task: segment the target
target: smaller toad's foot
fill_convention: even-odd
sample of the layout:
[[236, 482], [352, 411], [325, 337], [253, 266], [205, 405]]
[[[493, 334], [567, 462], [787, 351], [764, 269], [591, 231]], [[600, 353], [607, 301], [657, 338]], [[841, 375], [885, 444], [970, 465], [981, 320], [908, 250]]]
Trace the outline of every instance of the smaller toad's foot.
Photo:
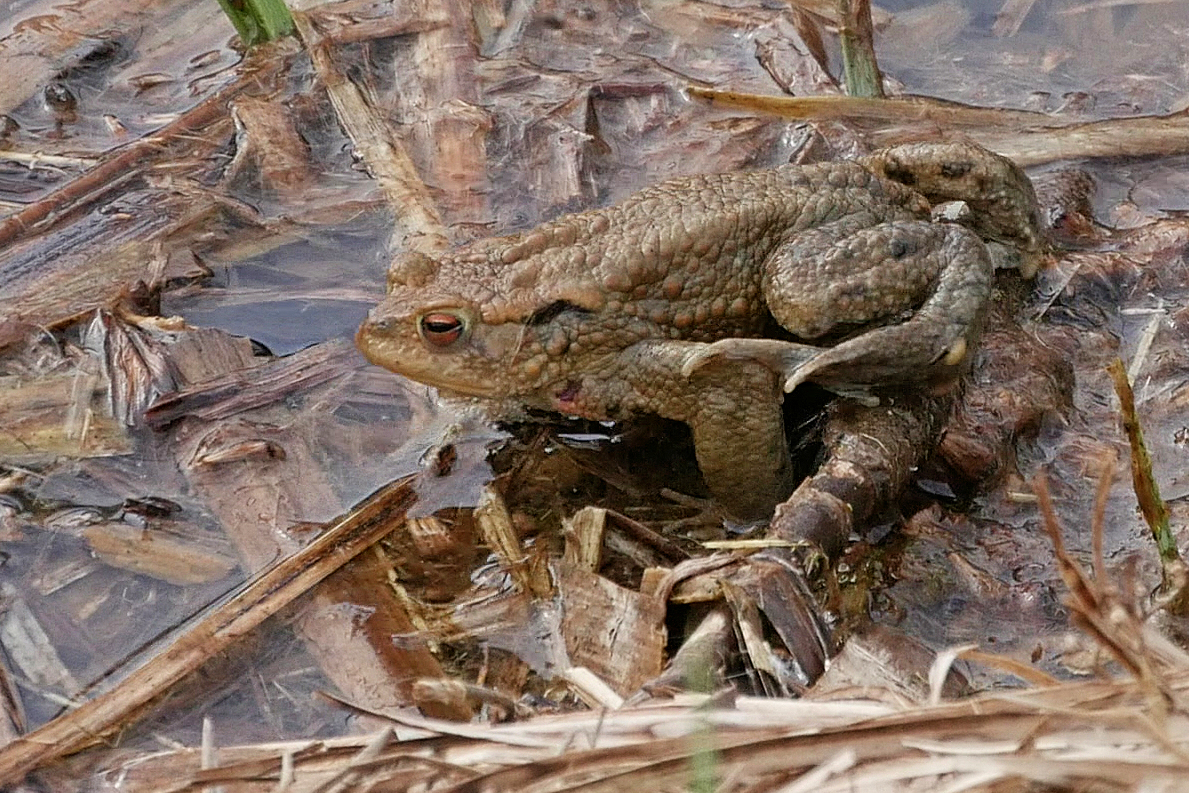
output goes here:
[[967, 367], [977, 329], [941, 325], [910, 327], [906, 324], [878, 329], [821, 352], [792, 371], [785, 372], [784, 390], [790, 392], [802, 383], [811, 382], [868, 406], [875, 406], [880, 401], [871, 392], [879, 387], [909, 384], [943, 385], [952, 384]]
[[919, 314], [904, 324], [877, 328], [830, 348], [821, 348], [794, 342], [770, 339], [733, 338], [696, 346], [684, 355], [681, 372], [687, 378], [700, 372], [703, 367], [725, 362], [755, 362], [771, 370], [780, 378], [784, 392], [789, 393], [802, 383], [811, 382], [866, 405], [879, 404], [872, 391], [882, 386], [893, 386], [907, 383], [936, 384], [952, 382], [964, 371], [978, 332], [978, 317], [964, 317], [955, 322], [950, 318]]
[[[829, 372], [838, 368], [839, 360], [829, 361], [815, 366], [816, 361], [831, 349], [773, 339], [730, 338], [707, 344], [689, 355], [682, 368], [682, 374], [689, 378], [703, 367], [722, 361], [751, 361], [766, 367], [780, 377], [783, 393], [790, 393], [803, 382], [809, 381], [816, 372]], [[849, 386], [843, 382], [835, 382], [828, 387], [835, 393], [867, 405], [879, 404], [866, 384], [856, 383]]]
[[794, 342], [770, 339], [732, 338], [704, 345], [688, 355], [681, 372], [688, 377], [698, 372], [700, 368], [721, 361], [752, 361], [770, 369], [780, 378], [783, 392], [790, 393], [801, 383], [815, 381], [815, 376], [823, 379], [822, 385], [839, 395], [873, 407], [880, 400], [872, 394], [871, 387], [879, 379], [865, 376], [864, 371], [868, 366], [867, 344], [845, 344], [841, 354], [834, 352], [834, 348], [821, 348]]
[[[971, 230], [954, 224], [901, 220], [851, 232], [844, 222], [806, 231], [781, 248], [766, 262], [765, 287], [772, 313], [784, 327], [802, 339], [861, 330], [826, 351], [790, 343], [731, 340], [710, 345], [761, 362], [779, 373], [786, 393], [803, 382], [812, 382], [841, 394], [870, 400], [869, 391], [885, 386], [952, 382], [964, 369], [966, 361], [975, 344], [990, 295], [993, 267], [987, 247]], [[877, 323], [898, 323], [862, 330]], [[906, 320], [900, 321], [905, 311], [913, 312]]]
[[[688, 379], [706, 366], [722, 361], [753, 361], [761, 364], [785, 378], [824, 351], [820, 347], [772, 339], [740, 338], [728, 338], [711, 343], [699, 345], [688, 353], [682, 365], [681, 374]], [[786, 393], [792, 389], [785, 387]]]

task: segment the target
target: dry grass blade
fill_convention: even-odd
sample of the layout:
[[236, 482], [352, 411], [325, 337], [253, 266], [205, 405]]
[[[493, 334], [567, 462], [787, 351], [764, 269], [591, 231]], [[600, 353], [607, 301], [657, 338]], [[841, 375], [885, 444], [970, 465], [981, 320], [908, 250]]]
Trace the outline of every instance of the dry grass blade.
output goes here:
[[[1163, 790], [1189, 772], [1183, 749], [1185, 738], [1158, 739], [1150, 725], [1150, 699], [1137, 682], [1103, 680], [989, 695], [927, 707], [901, 709], [865, 700], [807, 701], [740, 698], [725, 707], [710, 697], [683, 695], [679, 701], [603, 712], [579, 712], [482, 727], [398, 715], [397, 720], [408, 727], [439, 732], [436, 738], [417, 731], [407, 740], [388, 743], [375, 759], [369, 781], [380, 788], [529, 793], [562, 791], [687, 790], [695, 777], [704, 783], [717, 779], [722, 790], [751, 793], [781, 789], [905, 791], [927, 789], [995, 790], [1030, 789], [1029, 784], [1066, 785], [1082, 780], [1109, 780], [1114, 789], [1132, 789], [1139, 780]], [[125, 780], [129, 792], [196, 789], [219, 783], [227, 793], [246, 793], [282, 776], [284, 758], [290, 758], [292, 790], [310, 790], [341, 772], [376, 736], [357, 736], [328, 742], [221, 748], [222, 769], [200, 772], [193, 752], [172, 752], [139, 761]], [[1169, 687], [1180, 698], [1189, 687], [1188, 666], [1168, 676]], [[1179, 712], [1172, 715], [1165, 736], [1189, 735], [1189, 718]]]
[[1115, 474], [1116, 458], [1112, 449], [1104, 457], [1103, 466], [1095, 496], [1092, 531], [1092, 547], [1094, 576], [1097, 581], [1105, 581], [1107, 577], [1103, 547], [1106, 509]]
[[1060, 680], [1039, 670], [1028, 664], [1009, 657], [975, 650], [965, 650], [960, 653], [960, 657], [965, 660], [978, 663], [1007, 672], [1034, 686], [1041, 687], [1057, 686], [1061, 684]]
[[1067, 552], [1048, 488], [1047, 481], [1043, 475], [1036, 475], [1031, 486], [1037, 498], [1043, 521], [1043, 525], [1053, 544], [1059, 573], [1072, 598], [1084, 608], [1097, 609], [1099, 605], [1096, 591], [1092, 582], [1077, 563]]
[[1152, 462], [1145, 444], [1134, 401], [1134, 397], [1123, 362], [1116, 358], [1108, 367], [1120, 405], [1123, 426], [1128, 438], [1131, 452], [1131, 469], [1133, 486], [1141, 511], [1157, 545], [1162, 567], [1162, 582], [1161, 593], [1164, 605], [1171, 612], [1182, 616], [1189, 612], [1189, 587], [1186, 580], [1187, 567], [1180, 556], [1169, 522], [1168, 510], [1160, 495], [1152, 469]]
[[[1146, 116], [1085, 122], [1035, 112], [971, 106], [923, 96], [906, 96], [884, 99], [830, 96], [788, 97], [745, 94], [689, 86], [687, 92], [725, 106], [745, 108], [789, 118], [834, 119], [887, 126], [927, 124], [949, 130], [958, 129], [966, 137], [1009, 158], [1025, 167], [1066, 159], [1118, 157], [1169, 156], [1189, 152], [1189, 110], [1161, 116]], [[914, 131], [897, 128], [887, 133], [873, 134], [873, 141], [884, 146], [912, 136]]]
[[364, 766], [377, 758], [392, 736], [390, 729], [378, 733], [332, 778], [316, 788], [316, 793], [332, 793], [336, 791], [349, 790], [351, 785], [359, 782], [360, 767]]
[[0, 749], [0, 787], [16, 784], [30, 771], [96, 743], [105, 736], [125, 728], [187, 674], [267, 619], [389, 532], [403, 517], [415, 498], [411, 479], [402, 479], [382, 489], [300, 551], [272, 566], [247, 585], [240, 593], [185, 630], [164, 651], [108, 691]]
[[[1143, 621], [1132, 605], [1126, 602], [1117, 587], [1107, 580], [1092, 580], [1069, 554], [1061, 537], [1061, 531], [1044, 476], [1039, 473], [1032, 481], [1045, 528], [1054, 545], [1054, 553], [1061, 576], [1069, 591], [1066, 602], [1071, 610], [1071, 621], [1089, 635], [1133, 675], [1148, 693], [1153, 717], [1158, 724], [1166, 723], [1170, 705], [1175, 701], [1169, 685], [1146, 644]], [[1102, 532], [1103, 515], [1095, 514], [1093, 532]]]

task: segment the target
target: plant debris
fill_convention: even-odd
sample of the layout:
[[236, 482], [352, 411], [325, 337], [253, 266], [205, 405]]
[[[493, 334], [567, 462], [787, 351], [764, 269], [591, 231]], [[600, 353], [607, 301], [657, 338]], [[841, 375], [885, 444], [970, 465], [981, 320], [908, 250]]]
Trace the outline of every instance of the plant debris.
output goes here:
[[[1184, 154], [1184, 47], [1160, 3], [1109, 18], [1008, 4], [994, 23], [953, 2], [903, 12], [828, 4], [588, 3], [429, 3], [415, 8], [342, 0], [294, 12], [299, 40], [234, 51], [232, 25], [195, 4], [33, 1], [0, 40], [8, 80], [0, 92], [0, 522], [0, 788], [65, 790], [532, 790], [1178, 789], [1188, 771], [1183, 565], [1174, 554], [1187, 517], [1183, 409], [1189, 193], [1173, 158]], [[732, 535], [705, 501], [688, 438], [663, 423], [490, 426], [478, 413], [364, 364], [349, 341], [395, 250], [425, 251], [526, 228], [571, 209], [606, 204], [664, 176], [859, 155], [889, 142], [950, 136], [976, 140], [1027, 165], [1096, 158], [1079, 171], [1033, 172], [1058, 248], [1033, 287], [1004, 278], [970, 376], [956, 392], [904, 396], [877, 408], [811, 397], [785, 414], [803, 484], [765, 528]], [[870, 87], [891, 99], [810, 95], [838, 93], [835, 30], [884, 45]], [[1143, 543], [1133, 495], [1113, 486], [1114, 463], [1130, 446], [1142, 515], [1151, 516], [1157, 549]], [[1121, 433], [1106, 365], [1129, 360], [1123, 404]]]

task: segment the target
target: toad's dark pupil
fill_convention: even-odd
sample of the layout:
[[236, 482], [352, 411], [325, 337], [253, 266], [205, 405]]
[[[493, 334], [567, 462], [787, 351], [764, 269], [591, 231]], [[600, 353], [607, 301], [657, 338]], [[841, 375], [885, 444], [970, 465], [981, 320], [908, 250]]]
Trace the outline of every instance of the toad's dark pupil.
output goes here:
[[422, 334], [427, 341], [440, 345], [447, 345], [458, 339], [462, 335], [463, 323], [459, 318], [451, 314], [443, 313], [435, 313], [424, 316], [421, 321]]

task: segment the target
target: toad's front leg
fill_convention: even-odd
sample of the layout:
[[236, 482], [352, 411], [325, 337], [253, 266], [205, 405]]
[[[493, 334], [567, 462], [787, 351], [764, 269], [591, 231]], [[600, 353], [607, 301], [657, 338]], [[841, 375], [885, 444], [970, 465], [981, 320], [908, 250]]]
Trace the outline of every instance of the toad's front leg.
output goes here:
[[688, 424], [692, 432], [698, 464], [713, 498], [734, 518], [745, 524], [768, 519], [775, 505], [791, 494], [795, 483], [784, 427], [780, 376], [769, 367], [755, 361], [720, 359], [709, 362], [690, 377], [683, 373], [684, 362], [707, 344], [681, 341], [641, 341], [621, 353], [619, 368], [632, 396], [621, 405], [633, 412], [652, 413]]

